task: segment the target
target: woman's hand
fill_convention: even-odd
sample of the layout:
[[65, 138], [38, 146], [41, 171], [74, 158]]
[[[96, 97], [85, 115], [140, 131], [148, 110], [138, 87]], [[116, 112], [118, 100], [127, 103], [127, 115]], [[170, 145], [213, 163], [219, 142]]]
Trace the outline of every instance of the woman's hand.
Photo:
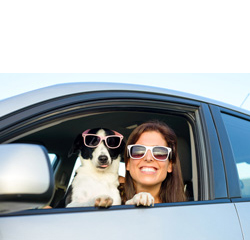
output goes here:
[[126, 201], [125, 205], [137, 205], [137, 206], [141, 205], [146, 206], [150, 206], [150, 205], [154, 206], [154, 197], [149, 193], [145, 192], [141, 192], [137, 194], [133, 196], [133, 198], [127, 201]]
[[47, 205], [48, 206], [44, 206], [43, 209], [52, 209], [52, 207]]

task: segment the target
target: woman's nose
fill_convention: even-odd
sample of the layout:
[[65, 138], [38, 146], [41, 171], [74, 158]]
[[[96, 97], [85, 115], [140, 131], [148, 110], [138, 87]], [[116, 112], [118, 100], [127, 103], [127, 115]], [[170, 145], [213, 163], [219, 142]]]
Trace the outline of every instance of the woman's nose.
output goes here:
[[147, 161], [153, 161], [154, 159], [152, 155], [152, 151], [151, 153], [150, 149], [148, 149], [144, 158], [146, 162]]

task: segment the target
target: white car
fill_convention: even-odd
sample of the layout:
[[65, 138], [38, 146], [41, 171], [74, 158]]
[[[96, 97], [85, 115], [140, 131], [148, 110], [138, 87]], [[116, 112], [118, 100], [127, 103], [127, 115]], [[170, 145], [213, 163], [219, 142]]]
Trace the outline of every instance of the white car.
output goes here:
[[[250, 113], [242, 109], [200, 97], [165, 89], [135, 85], [106, 83], [77, 83], [57, 85], [37, 90], [0, 101], [0, 239], [5, 240], [84, 239], [127, 239], [165, 239], [198, 240], [205, 239], [250, 240]], [[165, 122], [176, 132], [178, 139], [178, 149], [186, 192], [189, 197], [188, 202], [156, 204], [152, 207], [139, 207], [128, 205], [113, 206], [107, 209], [91, 207], [73, 208], [54, 208], [63, 197], [70, 181], [77, 156], [68, 157], [68, 152], [76, 135], [89, 128], [102, 127], [114, 129], [124, 135], [126, 139], [134, 128], [141, 123], [153, 119], [157, 119]], [[53, 209], [43, 209], [47, 205], [51, 205]]]

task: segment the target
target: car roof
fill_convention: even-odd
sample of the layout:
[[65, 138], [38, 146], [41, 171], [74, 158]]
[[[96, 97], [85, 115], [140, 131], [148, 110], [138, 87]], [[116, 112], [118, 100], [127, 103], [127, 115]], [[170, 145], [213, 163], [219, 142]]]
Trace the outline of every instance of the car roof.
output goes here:
[[147, 93], [162, 94], [177, 97], [179, 97], [191, 100], [196, 100], [201, 102], [210, 103], [219, 106], [227, 108], [238, 112], [243, 113], [250, 115], [250, 111], [218, 101], [200, 96], [178, 91], [168, 89], [142, 85], [121, 83], [101, 82], [80, 82], [75, 83], [66, 83], [54, 85], [48, 87], [42, 88], [28, 92], [5, 99], [0, 102], [0, 117], [4, 116], [13, 112], [40, 102], [47, 101], [52, 99], [69, 95], [82, 93], [104, 91], [121, 91], [142, 92]]

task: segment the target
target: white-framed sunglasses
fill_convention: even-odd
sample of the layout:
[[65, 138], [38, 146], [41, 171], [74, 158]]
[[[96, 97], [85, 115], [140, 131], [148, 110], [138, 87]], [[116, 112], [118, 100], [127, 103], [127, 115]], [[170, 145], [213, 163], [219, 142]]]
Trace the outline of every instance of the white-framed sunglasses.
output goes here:
[[146, 154], [148, 150], [150, 150], [152, 155], [156, 160], [161, 161], [166, 161], [168, 158], [172, 150], [171, 148], [163, 146], [148, 146], [136, 144], [132, 144], [134, 145], [128, 145], [127, 148], [128, 150], [128, 154], [131, 159], [139, 159], [143, 158]]
[[82, 133], [82, 135], [85, 146], [92, 148], [94, 148], [98, 147], [100, 143], [104, 140], [107, 147], [111, 149], [114, 149], [119, 147], [124, 136], [114, 130], [115, 135], [104, 136], [100, 136], [95, 134], [88, 134], [89, 129]]

